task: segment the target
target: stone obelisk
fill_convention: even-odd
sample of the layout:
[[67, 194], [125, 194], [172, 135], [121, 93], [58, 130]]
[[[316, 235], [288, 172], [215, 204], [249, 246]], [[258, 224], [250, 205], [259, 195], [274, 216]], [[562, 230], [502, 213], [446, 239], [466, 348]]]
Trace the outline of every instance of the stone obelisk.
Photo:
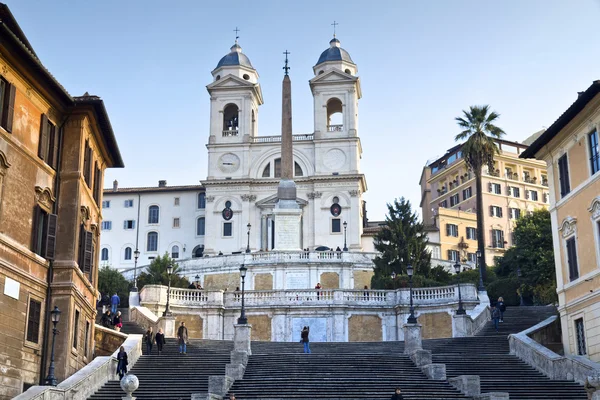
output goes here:
[[301, 250], [300, 245], [300, 227], [302, 211], [300, 208], [296, 199], [296, 186], [293, 178], [292, 124], [291, 81], [288, 74], [289, 70], [287, 55], [290, 54], [286, 51], [286, 56], [284, 69], [285, 73], [282, 86], [282, 128], [281, 151], [281, 179], [279, 183], [277, 194], [278, 199], [274, 209], [275, 221], [275, 250], [284, 251], [292, 251]]

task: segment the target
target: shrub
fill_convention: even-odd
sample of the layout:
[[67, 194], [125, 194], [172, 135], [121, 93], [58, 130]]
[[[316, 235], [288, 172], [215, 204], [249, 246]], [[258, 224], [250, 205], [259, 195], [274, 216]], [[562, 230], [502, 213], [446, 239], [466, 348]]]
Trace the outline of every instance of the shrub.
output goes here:
[[489, 297], [492, 304], [496, 302], [499, 297], [503, 297], [506, 305], [511, 306], [515, 306], [520, 304], [519, 293], [518, 295], [519, 284], [518, 280], [512, 277], [508, 277], [510, 278], [498, 279], [486, 285], [487, 292]]

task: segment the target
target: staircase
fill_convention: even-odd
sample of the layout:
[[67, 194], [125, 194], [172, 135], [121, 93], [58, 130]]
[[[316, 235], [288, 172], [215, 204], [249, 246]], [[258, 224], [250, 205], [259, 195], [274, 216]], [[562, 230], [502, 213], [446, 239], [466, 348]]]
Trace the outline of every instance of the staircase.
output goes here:
[[504, 322], [500, 324], [498, 333], [491, 322], [475, 337], [427, 340], [423, 341], [424, 349], [433, 351], [433, 363], [445, 363], [448, 378], [460, 375], [479, 375], [481, 379], [481, 393], [494, 391], [509, 392], [511, 400], [545, 400], [588, 399], [583, 386], [571, 381], [553, 381], [518, 358], [509, 354], [508, 334], [520, 332], [555, 314], [557, 310], [553, 307], [513, 307], [507, 309], [504, 315]]
[[[156, 347], [154, 345], [151, 356], [146, 354], [144, 345], [144, 355], [140, 357], [129, 373], [136, 375], [139, 380], [139, 388], [133, 395], [139, 400], [171, 400], [190, 399], [192, 393], [208, 393], [208, 375], [225, 375], [225, 365], [230, 361], [230, 352], [233, 348], [233, 342], [226, 341], [190, 340], [186, 355], [179, 354], [176, 338], [167, 339], [162, 355], [158, 356]], [[121, 399], [124, 395], [118, 380], [111, 380], [88, 399], [93, 400], [114, 400]]]
[[396, 387], [401, 387], [404, 398], [408, 400], [427, 399], [462, 399], [466, 398], [446, 382], [429, 380], [412, 362], [409, 357], [402, 354], [404, 346], [402, 342], [355, 343], [311, 343], [312, 354], [304, 354], [302, 344], [285, 342], [253, 342], [251, 355], [243, 379], [235, 382], [230, 391], [239, 399], [309, 399], [313, 400], [330, 399], [353, 399], [357, 400], [390, 399]]

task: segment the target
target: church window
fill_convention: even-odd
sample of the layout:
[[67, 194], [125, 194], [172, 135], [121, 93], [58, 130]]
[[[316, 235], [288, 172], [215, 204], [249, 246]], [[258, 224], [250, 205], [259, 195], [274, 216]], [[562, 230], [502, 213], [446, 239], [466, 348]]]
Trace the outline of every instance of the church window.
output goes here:
[[131, 260], [132, 256], [132, 248], [130, 247], [126, 247], [125, 249], [124, 256], [124, 260]]
[[148, 223], [151, 224], [158, 224], [159, 222], [159, 207], [156, 205], [154, 205], [149, 207], [148, 219]]
[[176, 245], [172, 246], [171, 257], [171, 258], [175, 259], [179, 258], [179, 246]]
[[221, 79], [220, 75], [217, 75], [216, 78], [217, 81]]
[[341, 132], [343, 129], [343, 115], [342, 102], [336, 98], [331, 98], [327, 103], [327, 132]]
[[237, 105], [233, 104], [229, 104], [224, 108], [223, 115], [224, 120], [223, 131], [237, 131], [239, 126], [238, 115], [239, 110]]
[[249, 80], [250, 78], [248, 74], [244, 74], [243, 77], [244, 80]]
[[199, 209], [205, 209], [206, 207], [206, 194], [203, 192], [202, 192], [198, 194], [197, 207]]
[[280, 178], [281, 176], [281, 158], [278, 158], [274, 160], [274, 177], [276, 178]]
[[334, 196], [332, 200], [332, 202], [333, 204], [338, 203], [339, 203], [339, 197], [335, 196]]
[[263, 177], [269, 178], [270, 177], [270, 173], [271, 167], [270, 169], [271, 163], [267, 164], [263, 171], [262, 176]]
[[223, 225], [223, 236], [226, 237], [232, 237], [232, 223], [230, 222], [225, 222]]
[[300, 166], [297, 162], [294, 162], [295, 166], [294, 176], [303, 176], [303, 172], [301, 167]]
[[231, 201], [227, 201], [226, 200], [225, 205], [226, 208], [230, 208], [232, 204]]
[[320, 75], [324, 73], [323, 69], [322, 71], [321, 69], [318, 74]]
[[331, 220], [331, 232], [334, 233], [341, 233], [341, 220], [338, 218], [334, 218], [332, 219]]
[[109, 257], [109, 252], [107, 248], [103, 248], [101, 251], [101, 261], [108, 261]]
[[195, 258], [199, 258], [203, 257], [204, 246], [202, 245], [200, 245], [195, 247], [192, 253], [192, 257]]
[[345, 69], [345, 73], [350, 74], [351, 74], [351, 71], [349, 69]]
[[156, 232], [149, 232], [147, 235], [147, 251], [150, 252], [156, 252], [158, 249], [158, 233]]
[[196, 231], [197, 236], [204, 236], [205, 234], [205, 218], [203, 217], [201, 217], [197, 219], [197, 233]]

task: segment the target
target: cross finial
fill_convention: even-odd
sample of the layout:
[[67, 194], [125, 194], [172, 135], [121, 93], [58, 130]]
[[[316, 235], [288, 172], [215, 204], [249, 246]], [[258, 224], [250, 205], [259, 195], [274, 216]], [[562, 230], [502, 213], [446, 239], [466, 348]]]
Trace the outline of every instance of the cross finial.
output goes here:
[[334, 20], [335, 21], [331, 24], [334, 28], [333, 38], [334, 37], [335, 39], [336, 35], [336, 26], [340, 24], [338, 23]]
[[289, 75], [288, 74], [290, 67], [288, 65], [288, 55], [291, 54], [291, 53], [286, 50], [283, 54], [285, 54], [285, 66], [283, 68], [285, 72], [285, 75]]
[[239, 30], [236, 25], [236, 29], [235, 27], [234, 31], [236, 35], [235, 40], [237, 44], [238, 38], [239, 40], [239, 36], [238, 34], [240, 30]]

